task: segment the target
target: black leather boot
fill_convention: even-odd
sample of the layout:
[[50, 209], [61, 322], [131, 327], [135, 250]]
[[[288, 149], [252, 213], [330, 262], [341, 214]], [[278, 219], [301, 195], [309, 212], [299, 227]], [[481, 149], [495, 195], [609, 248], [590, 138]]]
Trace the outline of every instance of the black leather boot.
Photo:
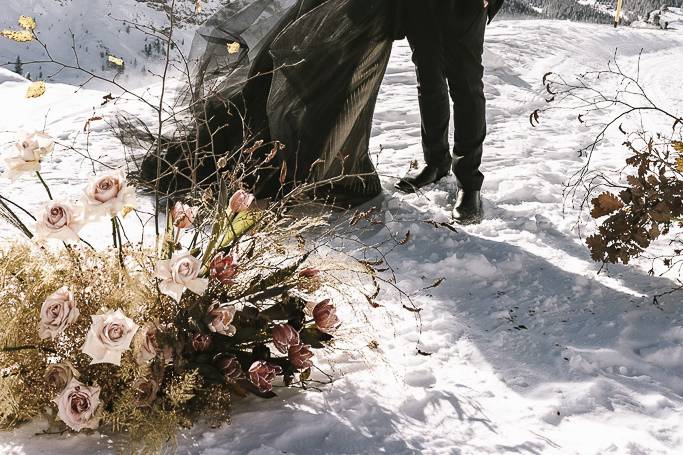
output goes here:
[[418, 189], [437, 182], [450, 173], [450, 165], [440, 167], [432, 165], [426, 165], [413, 175], [406, 175], [395, 184], [395, 188], [406, 193], [415, 193]]
[[455, 223], [463, 225], [478, 224], [483, 220], [484, 214], [482, 201], [480, 191], [469, 191], [461, 189], [458, 193], [457, 200], [453, 212], [453, 219]]

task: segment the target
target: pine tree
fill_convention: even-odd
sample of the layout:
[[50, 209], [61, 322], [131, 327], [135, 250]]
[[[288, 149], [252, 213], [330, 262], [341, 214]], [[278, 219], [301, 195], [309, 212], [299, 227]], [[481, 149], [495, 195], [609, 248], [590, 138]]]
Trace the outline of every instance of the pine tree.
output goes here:
[[17, 56], [17, 58], [15, 62], [14, 72], [20, 75], [24, 74], [23, 73], [23, 65], [21, 61], [20, 56]]

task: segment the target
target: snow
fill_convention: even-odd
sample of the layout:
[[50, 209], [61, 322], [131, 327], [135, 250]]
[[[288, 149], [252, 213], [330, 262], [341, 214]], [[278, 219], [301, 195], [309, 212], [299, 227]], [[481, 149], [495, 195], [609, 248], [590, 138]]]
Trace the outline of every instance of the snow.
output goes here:
[[[576, 220], [587, 218], [561, 199], [562, 183], [584, 163], [575, 151], [590, 141], [596, 130], [577, 123], [575, 113], [556, 113], [542, 118], [539, 128], [530, 128], [528, 114], [544, 104], [541, 76], [549, 70], [568, 75], [605, 66], [617, 46], [623, 68], [634, 68], [642, 48], [641, 79], [653, 98], [674, 109], [683, 104], [679, 75], [683, 72], [683, 34], [555, 21], [495, 21], [488, 31], [486, 56], [489, 133], [484, 159], [486, 220], [480, 225], [451, 230], [434, 228], [423, 220], [448, 221], [455, 189], [453, 176], [414, 195], [397, 194], [392, 183], [408, 169], [410, 160], [421, 158], [419, 115], [409, 48], [404, 41], [396, 44], [377, 109], [372, 142], [385, 191], [378, 201], [391, 230], [401, 236], [409, 230], [413, 240], [390, 254], [400, 287], [415, 295], [419, 316], [402, 308], [395, 293], [386, 288], [380, 299], [382, 309], [367, 309], [370, 326], [349, 316], [340, 349], [325, 355], [336, 381], [316, 391], [287, 391], [272, 401], [249, 399], [235, 403], [233, 425], [222, 429], [197, 428], [180, 437], [180, 453], [217, 454], [482, 454], [519, 453], [552, 454], [683, 454], [683, 315], [678, 294], [664, 297], [659, 307], [652, 305], [652, 295], [669, 289], [674, 283], [667, 278], [648, 276], [646, 263], [612, 267], [601, 275], [576, 231]], [[84, 143], [83, 123], [90, 115], [115, 112], [116, 106], [99, 107], [104, 92], [51, 83], [44, 98], [23, 100], [25, 82], [19, 80], [0, 83], [0, 144], [10, 148], [16, 129], [45, 129], [65, 143]], [[112, 452], [115, 442], [107, 436], [34, 436], [39, 424], [0, 434], [0, 452], [18, 454], [53, 453], [87, 454]], [[61, 148], [45, 166], [45, 178], [58, 180], [57, 191], [75, 196], [92, 169], [87, 161]], [[93, 155], [107, 163], [123, 164], [121, 148], [102, 122], [88, 138]], [[12, 186], [0, 181], [2, 195], [20, 200], [33, 209], [44, 199], [39, 186], [24, 180]], [[595, 158], [595, 164], [616, 169], [623, 164], [620, 135], [614, 133]], [[365, 241], [381, 240], [386, 233], [364, 234]], [[446, 278], [442, 286], [420, 292], [439, 278]], [[378, 341], [378, 351], [365, 346], [370, 339]], [[0, 235], [8, 237], [10, 232], [2, 226]]]

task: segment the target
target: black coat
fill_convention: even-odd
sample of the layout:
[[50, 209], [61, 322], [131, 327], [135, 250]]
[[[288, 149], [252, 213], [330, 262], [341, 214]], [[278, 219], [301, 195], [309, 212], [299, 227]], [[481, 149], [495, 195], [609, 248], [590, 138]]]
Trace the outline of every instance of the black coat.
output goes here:
[[[418, 1], [416, 0], [394, 0], [395, 4], [394, 11], [394, 21], [393, 34], [395, 40], [400, 40], [405, 38], [405, 33], [403, 19], [403, 14], [404, 2], [409, 1]], [[489, 24], [500, 10], [505, 0], [489, 0], [488, 14]]]

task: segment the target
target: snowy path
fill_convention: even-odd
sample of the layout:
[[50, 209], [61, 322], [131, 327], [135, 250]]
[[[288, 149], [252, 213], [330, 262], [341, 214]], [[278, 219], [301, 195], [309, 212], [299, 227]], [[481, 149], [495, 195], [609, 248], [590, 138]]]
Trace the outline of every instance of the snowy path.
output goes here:
[[[224, 454], [483, 454], [518, 453], [541, 454], [674, 454], [683, 452], [683, 317], [678, 296], [665, 301], [661, 310], [651, 306], [649, 294], [666, 289], [667, 281], [651, 277], [639, 266], [609, 268], [612, 276], [596, 275], [597, 268], [572, 229], [578, 215], [570, 209], [563, 218], [562, 183], [582, 164], [575, 151], [590, 139], [590, 131], [574, 123], [576, 114], [546, 119], [537, 130], [529, 127], [528, 114], [543, 104], [541, 76], [551, 70], [569, 75], [604, 66], [618, 45], [625, 64], [633, 64], [641, 47], [644, 85], [659, 85], [655, 95], [671, 106], [683, 105], [679, 74], [683, 73], [683, 36], [670, 34], [549, 21], [500, 21], [489, 29], [486, 59], [490, 133], [485, 154], [487, 221], [454, 233], [411, 220], [448, 220], [455, 183], [451, 178], [415, 196], [394, 193], [394, 177], [403, 174], [411, 159], [420, 158], [419, 125], [413, 71], [406, 43], [397, 44], [378, 106], [372, 149], [385, 148], [379, 159], [385, 190], [382, 207], [392, 228], [400, 233], [411, 230], [413, 241], [391, 255], [404, 291], [417, 291], [443, 276], [445, 284], [416, 299], [423, 320], [419, 336], [414, 315], [397, 307], [393, 295], [384, 295], [382, 302], [389, 310], [374, 310], [373, 325], [381, 356], [361, 344], [355, 362], [342, 353], [334, 355], [339, 380], [319, 392], [293, 393], [286, 402], [253, 400], [235, 405], [234, 425], [218, 431], [194, 432], [181, 442], [181, 453]], [[0, 453], [106, 453], [110, 443], [106, 437], [30, 438], [34, 427], [0, 435]], [[9, 115], [4, 105], [0, 142], [10, 141], [8, 132], [28, 122], [26, 115], [41, 123], [44, 110], [27, 108]], [[54, 122], [61, 130], [78, 129], [101, 93], [85, 92], [90, 98], [71, 107], [74, 116]], [[115, 143], [102, 133], [98, 148], [104, 156], [116, 150]], [[61, 171], [79, 168], [80, 158], [63, 160]], [[618, 166], [619, 140], [614, 140], [611, 165]], [[2, 100], [9, 94], [9, 83], [0, 85]], [[63, 183], [78, 183], [82, 179], [75, 175]]]

